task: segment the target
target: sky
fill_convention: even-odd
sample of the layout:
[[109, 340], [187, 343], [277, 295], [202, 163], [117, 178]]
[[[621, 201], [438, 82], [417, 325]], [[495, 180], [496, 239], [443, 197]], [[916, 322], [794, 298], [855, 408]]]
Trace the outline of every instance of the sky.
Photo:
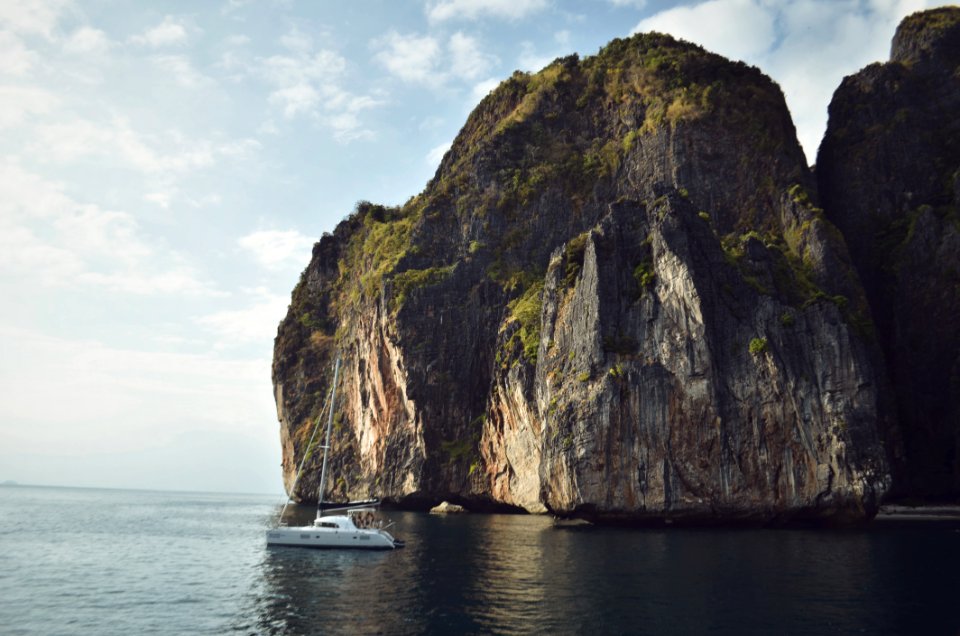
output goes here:
[[111, 0], [0, 0], [0, 481], [71, 486], [282, 493], [279, 432], [270, 376], [273, 338], [313, 244], [363, 200], [397, 205], [422, 190], [474, 105], [515, 70], [536, 71], [560, 55], [594, 55], [609, 40], [642, 31], [665, 31], [761, 68], [782, 86], [810, 163], [825, 129], [828, 100], [843, 77], [888, 56], [890, 39], [902, 16], [943, 3], [920, 0], [715, 0], [683, 2], [648, 0], [463, 0], [316, 2], [285, 0], [122, 2]]

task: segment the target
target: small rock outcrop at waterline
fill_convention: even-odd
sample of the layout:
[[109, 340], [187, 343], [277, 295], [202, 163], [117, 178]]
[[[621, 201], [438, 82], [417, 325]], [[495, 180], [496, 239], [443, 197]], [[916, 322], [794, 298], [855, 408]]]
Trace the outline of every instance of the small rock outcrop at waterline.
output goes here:
[[895, 494], [926, 498], [960, 498], [960, 7], [950, 7], [914, 14], [903, 21], [894, 36], [890, 62], [870, 66], [844, 80], [832, 99], [828, 129], [818, 156], [817, 175], [826, 216], [843, 232], [868, 296], [895, 394], [904, 454], [893, 462]]
[[[884, 439], [893, 425], [881, 400], [887, 386], [867, 300], [840, 232], [825, 216], [780, 89], [758, 70], [657, 33], [612, 42], [592, 58], [560, 58], [537, 74], [515, 73], [477, 106], [423, 192], [396, 209], [364, 202], [316, 246], [277, 335], [273, 372], [288, 488], [330, 387], [331, 361], [338, 350], [346, 357], [333, 436], [327, 499], [379, 496], [409, 506], [452, 498], [478, 510], [510, 505], [532, 511], [630, 521], [657, 520], [721, 521], [858, 520], [872, 517], [891, 482]], [[294, 496], [315, 499], [319, 471], [307, 469]]]
[[458, 514], [467, 512], [466, 508], [457, 504], [452, 504], [444, 500], [442, 503], [430, 509], [430, 513], [439, 514]]

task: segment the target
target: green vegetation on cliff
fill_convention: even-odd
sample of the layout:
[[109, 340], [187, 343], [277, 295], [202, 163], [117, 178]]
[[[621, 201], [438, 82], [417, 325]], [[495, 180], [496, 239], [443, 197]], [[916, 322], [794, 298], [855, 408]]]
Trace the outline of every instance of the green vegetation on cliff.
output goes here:
[[411, 248], [411, 231], [419, 213], [408, 206], [402, 209], [391, 208], [366, 202], [359, 202], [350, 220], [357, 228], [350, 237], [339, 263], [340, 278], [337, 285], [348, 294], [343, 300], [353, 305], [363, 296], [369, 299], [378, 294], [385, 277], [393, 272], [401, 260]]
[[[537, 245], [536, 211], [552, 200], [569, 209], [571, 227], [584, 226], [589, 219], [580, 217], [602, 189], [615, 191], [627, 158], [663, 133], [679, 126], [709, 120], [708, 129], [735, 131], [739, 142], [762, 153], [782, 153], [785, 131], [792, 133], [779, 89], [757, 70], [704, 51], [701, 47], [653, 32], [613, 41], [595, 55], [581, 60], [574, 56], [558, 59], [537, 74], [517, 72], [489, 94], [471, 114], [435, 176], [423, 193], [396, 209], [362, 202], [350, 221], [354, 228], [341, 257], [338, 302], [344, 309], [378, 301], [385, 282], [390, 281], [388, 307], [395, 312], [406, 303], [412, 289], [443, 284], [463, 255], [476, 256], [481, 244], [489, 257], [487, 271], [511, 298], [519, 286], [522, 306], [531, 305], [532, 274], [543, 270], [550, 246]], [[805, 227], [782, 229], [777, 217], [756, 211], [777, 199], [776, 183], [770, 180], [732, 202], [738, 209], [702, 213], [720, 231], [781, 233], [794, 257], [787, 260], [791, 267], [805, 259], [794, 235], [805, 231]], [[568, 284], [582, 261], [582, 235], [568, 244]], [[521, 320], [520, 334], [526, 359], [533, 361], [535, 327]], [[653, 283], [652, 264], [639, 264], [635, 273], [640, 294]], [[451, 241], [453, 234], [479, 222], [485, 231], [482, 240], [469, 235], [463, 243]], [[799, 269], [794, 276], [802, 287], [807, 277]], [[615, 117], [599, 116], [614, 111]]]
[[540, 315], [542, 304], [543, 281], [541, 280], [533, 283], [526, 289], [522, 295], [508, 303], [509, 317], [507, 323], [515, 322], [519, 325], [513, 336], [521, 342], [524, 357], [531, 362], [536, 362], [540, 343]]

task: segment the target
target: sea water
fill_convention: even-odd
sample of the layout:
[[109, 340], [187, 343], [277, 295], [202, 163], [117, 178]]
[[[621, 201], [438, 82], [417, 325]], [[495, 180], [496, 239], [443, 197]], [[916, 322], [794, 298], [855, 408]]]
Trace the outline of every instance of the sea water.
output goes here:
[[[408, 544], [404, 549], [386, 552], [336, 551], [265, 547], [264, 534], [282, 504], [271, 496], [25, 487], [0, 487], [0, 634], [347, 634], [572, 633], [689, 634], [956, 634], [960, 628], [960, 522], [877, 524], [858, 530], [554, 528], [550, 517], [474, 514], [451, 516], [385, 511], [397, 524], [390, 530]], [[312, 510], [300, 509], [293, 515], [304, 521], [312, 517]]]

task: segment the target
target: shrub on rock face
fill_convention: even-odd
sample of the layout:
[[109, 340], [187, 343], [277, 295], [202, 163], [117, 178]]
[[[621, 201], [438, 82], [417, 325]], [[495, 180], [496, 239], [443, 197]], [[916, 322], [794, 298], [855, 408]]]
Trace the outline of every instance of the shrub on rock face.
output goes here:
[[767, 351], [768, 343], [766, 338], [754, 338], [750, 341], [748, 349], [751, 354], [758, 355], [763, 353]]

